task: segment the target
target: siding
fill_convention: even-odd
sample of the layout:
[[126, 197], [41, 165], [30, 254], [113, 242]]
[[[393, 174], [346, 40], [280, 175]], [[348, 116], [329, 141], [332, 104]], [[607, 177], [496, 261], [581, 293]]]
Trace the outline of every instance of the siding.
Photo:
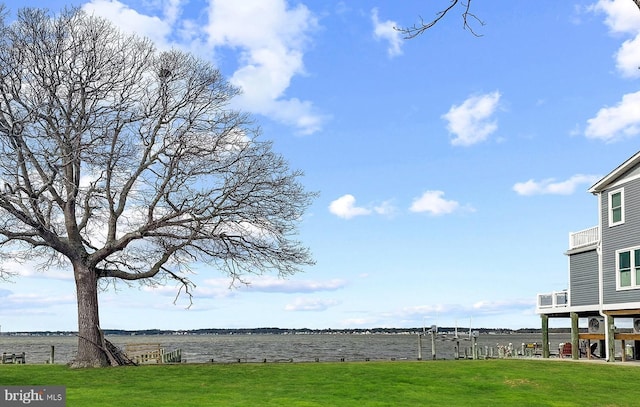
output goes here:
[[[615, 250], [640, 246], [640, 179], [633, 179], [623, 184], [612, 187], [602, 192], [601, 197], [602, 241], [603, 281], [603, 295], [605, 304], [640, 302], [640, 289], [619, 291], [616, 290]], [[625, 223], [614, 227], [608, 227], [608, 191], [624, 188], [624, 201]], [[637, 167], [629, 171], [626, 175], [637, 171]]]
[[569, 255], [569, 259], [570, 279], [569, 283], [570, 301], [571, 306], [597, 305], [599, 301], [598, 270], [598, 258], [597, 251], [595, 249], [587, 251]]

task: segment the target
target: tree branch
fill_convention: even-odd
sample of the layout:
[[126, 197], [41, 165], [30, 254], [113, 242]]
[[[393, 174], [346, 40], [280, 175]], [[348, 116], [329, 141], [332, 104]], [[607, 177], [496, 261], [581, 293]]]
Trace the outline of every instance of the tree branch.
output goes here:
[[[470, 20], [474, 20], [482, 26], [486, 25], [483, 21], [470, 11], [471, 3], [472, 0], [466, 0], [466, 4], [463, 0], [450, 0], [449, 6], [436, 14], [436, 18], [426, 23], [420, 16], [420, 24], [415, 24], [410, 27], [396, 27], [395, 29], [404, 35], [404, 39], [412, 39], [422, 34], [427, 30], [433, 27], [451, 11], [455, 6], [459, 4], [463, 6], [464, 10], [462, 14], [463, 24], [463, 28], [469, 30], [475, 37], [481, 37], [482, 35], [477, 33], [469, 23]], [[633, 0], [636, 1], [640, 1], [640, 0]]]

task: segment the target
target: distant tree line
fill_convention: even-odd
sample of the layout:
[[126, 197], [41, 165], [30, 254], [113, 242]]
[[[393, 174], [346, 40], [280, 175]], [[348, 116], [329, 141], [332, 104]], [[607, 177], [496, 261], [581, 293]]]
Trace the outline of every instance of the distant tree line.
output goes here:
[[[104, 329], [105, 335], [210, 335], [275, 335], [298, 334], [409, 334], [420, 333], [426, 329], [422, 327], [404, 328], [364, 328], [342, 329], [319, 329], [299, 328], [293, 329], [270, 327], [262, 327], [258, 328], [209, 328], [186, 330], [149, 329], [143, 330]], [[517, 330], [502, 328], [478, 328], [472, 330], [484, 334], [532, 334], [541, 333], [541, 329], [533, 328], [522, 328]], [[20, 332], [4, 332], [3, 335], [61, 336], [77, 335], [75, 331], [24, 331]], [[452, 335], [455, 331], [455, 327], [438, 327], [438, 333]], [[570, 328], [549, 328], [550, 333], [571, 333]], [[458, 329], [458, 335], [462, 337], [467, 334], [468, 329]]]

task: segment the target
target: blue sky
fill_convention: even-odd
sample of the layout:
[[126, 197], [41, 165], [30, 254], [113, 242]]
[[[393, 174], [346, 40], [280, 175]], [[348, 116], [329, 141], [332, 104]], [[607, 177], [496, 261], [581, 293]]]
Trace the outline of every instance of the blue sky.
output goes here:
[[[151, 37], [159, 48], [180, 47], [214, 62], [229, 80], [244, 90], [235, 105], [254, 114], [264, 134], [295, 168], [304, 171], [306, 188], [320, 193], [300, 224], [300, 239], [311, 248], [317, 264], [284, 281], [272, 276], [251, 277], [249, 287], [229, 288], [230, 282], [215, 270], [194, 265], [195, 297], [191, 309], [185, 297], [174, 301], [177, 287], [147, 288], [119, 284], [100, 294], [101, 326], [106, 329], [176, 329], [252, 327], [317, 328], [413, 327], [431, 324], [515, 328], [541, 326], [535, 311], [536, 294], [566, 289], [568, 234], [597, 225], [597, 201], [586, 189], [637, 151], [640, 132], [640, 13], [631, 0], [505, 2], [494, 0], [473, 0], [473, 12], [486, 23], [473, 25], [480, 38], [463, 29], [459, 10], [420, 37], [406, 42], [393, 27], [410, 25], [436, 15], [438, 2], [411, 1], [159, 0], [93, 0], [74, 4], [111, 20], [122, 29]], [[38, 271], [36, 264], [4, 264], [22, 274], [10, 283], [0, 282], [0, 324], [3, 331], [77, 329], [73, 274], [66, 270]], [[69, 2], [49, 0], [48, 7], [55, 12]], [[24, 3], [10, 0], [6, 4], [14, 11]]]

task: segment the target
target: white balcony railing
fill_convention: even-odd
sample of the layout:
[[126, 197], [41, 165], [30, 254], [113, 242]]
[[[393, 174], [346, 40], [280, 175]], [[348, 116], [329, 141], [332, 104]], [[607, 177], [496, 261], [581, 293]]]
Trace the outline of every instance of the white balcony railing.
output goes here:
[[599, 239], [599, 227], [595, 226], [581, 231], [570, 233], [569, 240], [569, 250], [587, 246], [598, 243]]
[[568, 293], [565, 289], [564, 291], [559, 291], [546, 294], [538, 294], [537, 307], [539, 309], [546, 309], [550, 308], [567, 307], [569, 304], [569, 300]]

